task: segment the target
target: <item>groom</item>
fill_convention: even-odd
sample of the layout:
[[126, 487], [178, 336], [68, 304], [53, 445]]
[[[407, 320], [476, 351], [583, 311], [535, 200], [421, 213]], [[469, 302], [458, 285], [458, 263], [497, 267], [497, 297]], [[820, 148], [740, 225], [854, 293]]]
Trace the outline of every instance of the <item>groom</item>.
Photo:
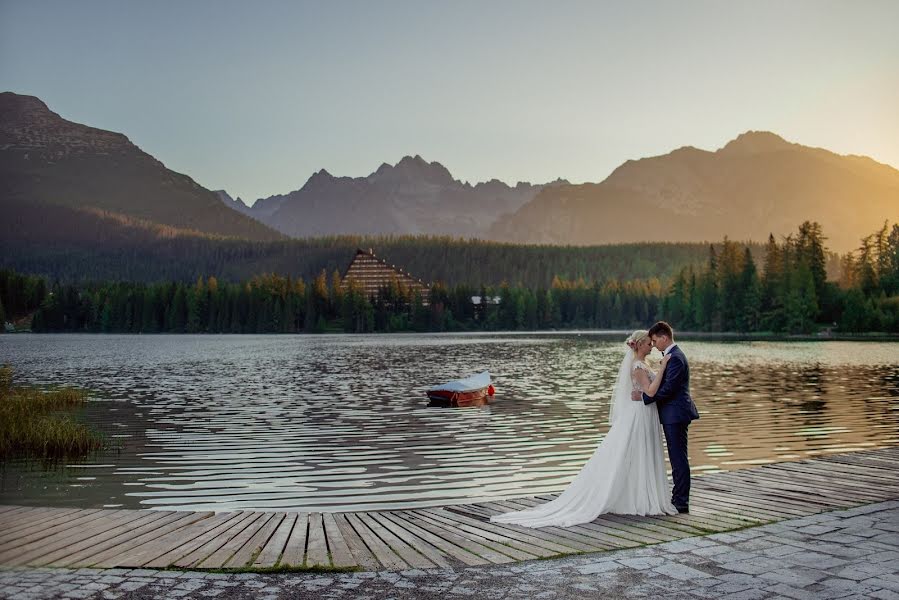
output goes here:
[[648, 332], [654, 347], [670, 358], [663, 374], [661, 383], [655, 395], [651, 397], [642, 392], [634, 391], [631, 398], [636, 401], [642, 400], [646, 404], [657, 403], [659, 416], [665, 435], [674, 484], [672, 498], [672, 503], [680, 513], [689, 513], [690, 469], [688, 459], [688, 428], [691, 421], [700, 418], [689, 391], [689, 368], [686, 357], [676, 344], [671, 326], [663, 321], [659, 321], [650, 328]]

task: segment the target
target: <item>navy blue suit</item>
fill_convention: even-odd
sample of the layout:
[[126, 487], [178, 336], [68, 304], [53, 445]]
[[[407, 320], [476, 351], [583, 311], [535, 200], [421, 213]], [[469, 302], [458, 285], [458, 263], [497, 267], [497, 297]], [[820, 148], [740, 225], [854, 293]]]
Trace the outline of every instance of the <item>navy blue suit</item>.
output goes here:
[[662, 380], [654, 398], [643, 394], [643, 400], [646, 405], [656, 402], [660, 419], [665, 435], [674, 484], [671, 502], [677, 507], [687, 507], [689, 503], [690, 479], [690, 470], [688, 458], [688, 428], [691, 421], [700, 418], [689, 391], [689, 367], [686, 357], [677, 345], [669, 351], [671, 357], [662, 376]]

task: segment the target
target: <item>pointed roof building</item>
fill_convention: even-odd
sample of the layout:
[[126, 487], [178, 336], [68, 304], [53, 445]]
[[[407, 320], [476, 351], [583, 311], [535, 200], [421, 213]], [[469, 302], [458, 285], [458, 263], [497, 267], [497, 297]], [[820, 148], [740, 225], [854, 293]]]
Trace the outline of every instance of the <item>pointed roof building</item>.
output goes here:
[[428, 306], [430, 298], [430, 286], [419, 278], [415, 277], [402, 269], [376, 256], [371, 248], [367, 250], [357, 249], [356, 254], [344, 273], [343, 277], [344, 287], [348, 287], [352, 281], [358, 283], [366, 295], [372, 298], [377, 297], [383, 288], [387, 287], [394, 280], [403, 287], [419, 293], [421, 296], [423, 305]]

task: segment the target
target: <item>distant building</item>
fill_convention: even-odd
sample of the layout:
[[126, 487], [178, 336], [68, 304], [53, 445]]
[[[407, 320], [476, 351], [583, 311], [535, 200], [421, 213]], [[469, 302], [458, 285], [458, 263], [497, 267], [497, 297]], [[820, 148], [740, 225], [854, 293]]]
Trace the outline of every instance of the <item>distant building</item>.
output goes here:
[[483, 318], [487, 305], [499, 305], [501, 301], [501, 296], [472, 296], [471, 299], [474, 309], [474, 315], [475, 320], [479, 320]]
[[420, 293], [423, 305], [428, 306], [430, 297], [430, 289], [429, 285], [400, 268], [386, 262], [375, 255], [372, 249], [367, 250], [357, 249], [355, 256], [343, 275], [344, 286], [348, 286], [352, 282], [358, 283], [362, 288], [365, 294], [370, 297], [377, 297], [382, 289], [390, 285], [391, 281], [395, 279], [400, 285], [415, 292]]

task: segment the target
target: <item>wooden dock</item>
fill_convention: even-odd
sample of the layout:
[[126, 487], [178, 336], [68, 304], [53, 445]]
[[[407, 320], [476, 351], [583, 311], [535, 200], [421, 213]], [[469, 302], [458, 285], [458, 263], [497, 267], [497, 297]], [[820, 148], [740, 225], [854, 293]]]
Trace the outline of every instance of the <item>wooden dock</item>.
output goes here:
[[591, 523], [566, 528], [552, 527], [533, 529], [489, 522], [489, 515], [528, 507], [552, 499], [552, 495], [410, 510], [345, 513], [289, 512], [200, 512], [140, 510], [113, 510], [0, 506], [0, 564], [4, 566], [103, 567], [210, 569], [265, 569], [278, 568], [396, 570], [499, 564], [584, 552], [597, 552], [657, 543], [899, 498], [899, 447], [850, 453], [694, 477], [690, 515], [643, 517], [604, 515]]

